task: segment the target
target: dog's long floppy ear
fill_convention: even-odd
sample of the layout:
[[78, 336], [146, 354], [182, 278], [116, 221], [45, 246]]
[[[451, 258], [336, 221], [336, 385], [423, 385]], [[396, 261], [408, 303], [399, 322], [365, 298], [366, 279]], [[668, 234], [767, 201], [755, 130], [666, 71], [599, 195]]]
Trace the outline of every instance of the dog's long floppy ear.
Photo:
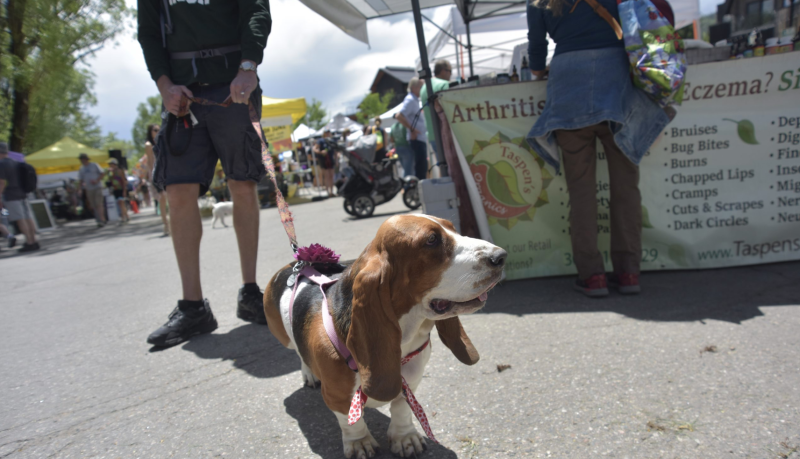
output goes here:
[[353, 284], [353, 291], [351, 321], [347, 339], [347, 345], [358, 365], [363, 392], [369, 397], [381, 401], [390, 401], [397, 397], [401, 390], [401, 332], [398, 319], [391, 303], [390, 281], [391, 281], [390, 267], [385, 253], [374, 252], [357, 261], [360, 267]]
[[463, 328], [458, 317], [453, 317], [448, 319], [435, 321], [435, 324], [440, 338], [444, 344], [448, 347], [458, 360], [467, 365], [472, 365], [478, 362], [480, 357], [478, 352], [472, 344], [470, 339]]

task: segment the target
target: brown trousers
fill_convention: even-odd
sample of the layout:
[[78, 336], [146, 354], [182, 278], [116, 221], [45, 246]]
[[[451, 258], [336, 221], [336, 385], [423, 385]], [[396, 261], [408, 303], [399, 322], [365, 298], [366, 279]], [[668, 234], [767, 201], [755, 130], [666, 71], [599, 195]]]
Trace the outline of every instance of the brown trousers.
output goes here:
[[636, 274], [640, 273], [642, 212], [639, 187], [639, 169], [618, 148], [606, 122], [576, 130], [555, 130], [557, 142], [562, 149], [564, 168], [570, 199], [571, 240], [574, 260], [580, 279], [584, 280], [595, 274], [605, 273], [603, 257], [598, 249], [597, 242], [598, 229], [597, 218], [596, 139], [599, 138], [605, 150], [610, 179], [610, 189], [611, 259], [614, 272]]

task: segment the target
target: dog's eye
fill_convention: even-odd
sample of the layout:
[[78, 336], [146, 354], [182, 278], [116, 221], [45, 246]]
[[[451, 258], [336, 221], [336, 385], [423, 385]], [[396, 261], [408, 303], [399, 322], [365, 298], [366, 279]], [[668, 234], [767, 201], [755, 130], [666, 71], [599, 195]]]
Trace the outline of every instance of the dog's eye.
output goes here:
[[426, 245], [430, 246], [434, 246], [438, 243], [439, 239], [437, 234], [433, 233], [427, 238]]

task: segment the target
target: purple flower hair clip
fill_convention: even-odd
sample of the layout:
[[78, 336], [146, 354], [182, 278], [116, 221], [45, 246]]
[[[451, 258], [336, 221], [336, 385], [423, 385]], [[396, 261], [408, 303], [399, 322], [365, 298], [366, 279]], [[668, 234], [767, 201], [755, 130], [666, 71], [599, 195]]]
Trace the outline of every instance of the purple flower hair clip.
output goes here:
[[340, 256], [330, 249], [319, 244], [311, 244], [310, 246], [304, 247], [300, 247], [294, 255], [295, 259], [302, 262], [311, 263], [315, 264], [320, 263], [327, 264], [338, 263]]

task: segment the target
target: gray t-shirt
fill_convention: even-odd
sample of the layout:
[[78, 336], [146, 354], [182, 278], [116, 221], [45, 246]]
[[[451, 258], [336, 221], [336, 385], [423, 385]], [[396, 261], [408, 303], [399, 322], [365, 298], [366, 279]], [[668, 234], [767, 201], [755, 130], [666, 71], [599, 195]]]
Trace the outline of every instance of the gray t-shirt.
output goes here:
[[[103, 171], [97, 163], [90, 162], [87, 166], [82, 166], [79, 170], [79, 180], [83, 182], [84, 189], [93, 190], [100, 189], [104, 184], [98, 179], [103, 176]], [[91, 183], [96, 180], [99, 181], [95, 184]]]
[[17, 162], [9, 158], [0, 159], [0, 179], [6, 181], [6, 186], [3, 192], [3, 200], [8, 201], [12, 201], [25, 199], [26, 195], [20, 186], [19, 177], [19, 172], [17, 168]]
[[[419, 133], [415, 140], [426, 142], [427, 140], [427, 134], [424, 116], [425, 115], [421, 112], [420, 99], [412, 93], [410, 91], [403, 100], [400, 112], [404, 116], [411, 126], [411, 127], [416, 129]], [[406, 139], [410, 141], [411, 130], [408, 130]]]

